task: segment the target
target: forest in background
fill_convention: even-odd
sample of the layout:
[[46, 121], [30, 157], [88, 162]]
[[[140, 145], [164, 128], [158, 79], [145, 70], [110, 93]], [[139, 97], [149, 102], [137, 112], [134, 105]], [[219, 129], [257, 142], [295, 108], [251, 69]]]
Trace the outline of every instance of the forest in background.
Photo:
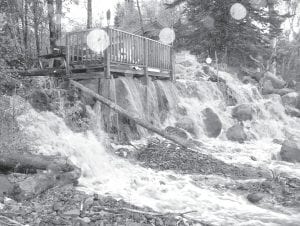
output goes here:
[[[115, 27], [123, 30], [132, 31], [132, 29], [139, 28], [152, 21], [158, 21], [165, 27], [173, 27], [177, 36], [174, 45], [177, 50], [189, 50], [203, 62], [209, 57], [221, 64], [235, 67], [242, 66], [255, 68], [262, 67], [280, 75], [287, 80], [299, 79], [300, 58], [299, 11], [299, 0], [263, 0], [239, 1], [247, 10], [247, 16], [240, 20], [233, 19], [230, 15], [230, 7], [237, 1], [181, 0], [158, 0], [154, 1], [136, 0], [124, 0], [117, 4], [113, 21]], [[37, 56], [53, 51], [55, 47], [64, 45], [64, 35], [68, 29], [62, 25], [62, 20], [71, 9], [73, 4], [78, 4], [78, 1], [70, 0], [1, 0], [0, 5], [1, 35], [1, 69], [13, 69], [23, 70], [37, 65], [36, 60]], [[103, 16], [99, 23], [93, 23], [92, 11], [92, 0], [84, 1], [86, 5], [87, 20], [80, 23], [70, 20], [70, 27], [74, 30], [96, 27], [103, 25]]]

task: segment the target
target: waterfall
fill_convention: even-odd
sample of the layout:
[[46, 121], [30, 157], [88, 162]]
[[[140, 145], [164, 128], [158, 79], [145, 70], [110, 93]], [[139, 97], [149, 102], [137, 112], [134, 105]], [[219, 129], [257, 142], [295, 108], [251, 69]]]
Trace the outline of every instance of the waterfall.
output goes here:
[[82, 169], [82, 175], [79, 181], [82, 190], [93, 193], [95, 192], [104, 195], [110, 195], [118, 199], [123, 199], [136, 205], [150, 207], [157, 211], [166, 212], [182, 212], [196, 210], [199, 212], [189, 214], [190, 217], [208, 222], [217, 225], [221, 225], [225, 223], [231, 225], [242, 225], [242, 222], [248, 222], [248, 225], [271, 225], [275, 222], [280, 225], [289, 222], [296, 222], [300, 223], [299, 216], [294, 212], [287, 210], [280, 212], [268, 210], [261, 207], [255, 206], [248, 202], [243, 196], [227, 191], [218, 190], [214, 185], [225, 185], [234, 181], [216, 176], [199, 176], [196, 184], [191, 176], [187, 176], [177, 174], [173, 172], [159, 172], [136, 165], [112, 155], [106, 151], [102, 141], [98, 139], [92, 132], [82, 133], [74, 133], [67, 127], [62, 119], [52, 113], [48, 112], [38, 113], [31, 109], [27, 113], [19, 117], [19, 121], [20, 125], [32, 142], [32, 147], [35, 147], [39, 153], [46, 154], [59, 154], [69, 157], [67, 158]]
[[[95, 113], [96, 125], [93, 130], [82, 133], [76, 133], [70, 130], [61, 118], [50, 112], [37, 113], [32, 108], [17, 118], [31, 145], [37, 152], [48, 155], [59, 154], [66, 157], [83, 170], [79, 183], [81, 189], [89, 193], [98, 193], [104, 195], [110, 195], [118, 199], [122, 199], [138, 206], [147, 206], [162, 212], [173, 212], [198, 211], [187, 216], [216, 225], [300, 225], [300, 213], [292, 209], [275, 206], [271, 208], [263, 205], [254, 205], [247, 201], [244, 194], [225, 189], [218, 189], [216, 185], [225, 187], [229, 184], [233, 185], [238, 182], [232, 179], [214, 175], [204, 176], [183, 175], [170, 171], [156, 171], [145, 168], [109, 153], [106, 147], [107, 138], [101, 128], [101, 113], [100, 105], [96, 105], [93, 109]], [[264, 99], [255, 85], [241, 83], [234, 75], [219, 71], [219, 77], [226, 81], [231, 96], [236, 100], [237, 104], [248, 103], [254, 106], [255, 112], [254, 119], [244, 123], [248, 134], [252, 134], [252, 139], [242, 144], [230, 141], [226, 138], [225, 131], [236, 123], [231, 114], [233, 106], [228, 106], [226, 97], [220, 88], [220, 84], [210, 81], [204, 76], [196, 81], [193, 77], [200, 68], [197, 62], [190, 59], [192, 65], [188, 67], [179, 67], [182, 73], [191, 73], [183, 79], [179, 79], [175, 84], [164, 81], [151, 81], [149, 85], [149, 93], [150, 119], [152, 123], [162, 128], [168, 125], [174, 125], [182, 116], [178, 111], [179, 107], [186, 109], [186, 115], [194, 121], [197, 128], [197, 137], [204, 145], [202, 151], [228, 163], [237, 164], [245, 164], [268, 169], [276, 170], [300, 178], [300, 164], [285, 163], [276, 158], [281, 146], [273, 142], [273, 139], [285, 139], [291, 136], [300, 136], [300, 120], [286, 115], [280, 99], [274, 95]], [[115, 79], [117, 103], [124, 108], [146, 118], [145, 103], [145, 86], [138, 80], [126, 77]], [[219, 117], [222, 124], [222, 132], [218, 138], [210, 138], [205, 135], [202, 110], [210, 107]], [[139, 127], [138, 132], [143, 135], [150, 135], [143, 129]], [[250, 156], [255, 156], [258, 161], [252, 161]]]

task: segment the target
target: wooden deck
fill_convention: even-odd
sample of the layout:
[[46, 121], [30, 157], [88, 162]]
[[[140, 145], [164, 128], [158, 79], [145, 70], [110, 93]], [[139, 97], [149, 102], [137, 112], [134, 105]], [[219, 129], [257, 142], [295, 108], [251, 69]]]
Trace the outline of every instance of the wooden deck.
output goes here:
[[65, 55], [66, 61], [66, 73], [68, 77], [88, 78], [93, 77], [99, 77], [111, 78], [116, 75], [120, 75], [129, 74], [138, 77], [144, 77], [152, 76], [161, 79], [167, 79], [174, 80], [174, 56], [172, 46], [147, 38], [112, 28], [102, 28], [107, 33], [109, 44], [105, 50], [101, 52], [96, 52], [90, 49], [87, 42], [88, 35], [93, 29], [67, 33], [66, 38], [66, 51]]

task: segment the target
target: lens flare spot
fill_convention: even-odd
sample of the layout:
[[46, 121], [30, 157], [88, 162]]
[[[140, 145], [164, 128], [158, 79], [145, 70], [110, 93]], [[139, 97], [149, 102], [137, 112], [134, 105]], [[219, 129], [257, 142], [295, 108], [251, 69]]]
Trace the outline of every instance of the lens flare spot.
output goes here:
[[206, 57], [206, 62], [207, 64], [211, 64], [212, 62], [212, 60], [209, 56], [207, 59]]
[[162, 43], [167, 44], [172, 44], [170, 43], [174, 42], [175, 38], [175, 33], [173, 29], [169, 28], [165, 28], [161, 30], [159, 34], [159, 38]]
[[245, 18], [247, 15], [247, 10], [243, 5], [239, 3], [236, 3], [232, 5], [230, 9], [230, 13], [233, 18], [237, 20], [241, 20]]
[[61, 25], [63, 17], [61, 14], [54, 14], [53, 18], [52, 19], [53, 23], [57, 25]]
[[95, 52], [99, 53], [104, 51], [109, 45], [109, 37], [107, 33], [104, 30], [100, 29], [95, 29], [91, 31], [90, 31], [88, 35], [87, 36], [87, 44], [90, 49]]
[[251, 3], [252, 7], [257, 8], [255, 9], [265, 8], [267, 4], [266, 0], [250, 0], [250, 5]]
[[204, 17], [202, 21], [203, 21], [203, 25], [207, 28], [210, 29], [214, 28], [214, 24], [215, 22], [214, 18], [210, 17], [212, 16], [207, 16], [205, 17]]

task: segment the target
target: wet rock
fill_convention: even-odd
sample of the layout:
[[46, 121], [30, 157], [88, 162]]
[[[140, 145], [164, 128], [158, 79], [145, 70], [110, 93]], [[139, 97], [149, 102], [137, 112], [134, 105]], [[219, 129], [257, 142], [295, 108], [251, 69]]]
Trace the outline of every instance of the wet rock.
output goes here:
[[273, 93], [278, 94], [281, 96], [287, 95], [288, 94], [294, 92], [294, 90], [292, 89], [287, 88], [284, 88], [280, 89], [275, 89], [274, 88]]
[[273, 143], [279, 144], [282, 145], [284, 141], [280, 139], [273, 139]]
[[264, 95], [273, 94], [274, 92], [274, 88], [271, 81], [267, 80], [265, 80], [263, 81], [261, 87], [262, 85], [262, 94]]
[[252, 159], [250, 160], [257, 161], [256, 157], [252, 156], [250, 158]]
[[228, 140], [235, 141], [242, 143], [247, 139], [247, 136], [242, 125], [236, 124], [238, 125], [235, 125], [229, 128], [226, 133], [226, 136]]
[[32, 92], [28, 98], [29, 102], [32, 106], [35, 109], [39, 111], [47, 111], [51, 110], [50, 102], [50, 98], [49, 97], [44, 91], [40, 90], [36, 90]]
[[282, 102], [285, 106], [289, 106], [296, 107], [298, 102], [299, 96], [297, 92], [292, 92], [290, 93], [289, 93], [285, 95], [282, 96], [281, 99], [282, 97]]
[[209, 137], [217, 137], [220, 135], [222, 128], [222, 124], [220, 119], [216, 113], [210, 108], [207, 108], [202, 111], [203, 117], [203, 121], [205, 125], [205, 127], [206, 135]]
[[187, 117], [183, 117], [174, 125], [177, 127], [185, 130], [191, 134], [194, 135], [196, 135], [195, 123], [194, 122], [191, 118]]
[[174, 127], [173, 127], [170, 126], [166, 128], [165, 131], [167, 134], [179, 137], [184, 139], [188, 139], [188, 134], [182, 129]]
[[218, 76], [213, 72], [212, 71], [209, 73], [209, 77], [210, 76], [208, 80], [212, 82], [225, 83], [227, 82], [222, 78]]
[[240, 121], [245, 121], [254, 119], [253, 118], [253, 116], [254, 110], [251, 105], [247, 104], [242, 104], [240, 105], [235, 107], [232, 111], [232, 116]]
[[281, 89], [285, 87], [286, 83], [283, 79], [270, 72], [266, 72], [264, 75], [264, 80], [270, 81], [271, 82], [273, 87], [276, 89]]
[[184, 61], [179, 63], [179, 64], [185, 67], [189, 67], [193, 66], [193, 63], [188, 60]]
[[283, 161], [292, 162], [300, 162], [300, 146], [299, 142], [295, 141], [287, 140], [285, 140], [281, 148], [280, 154], [281, 158]]
[[63, 204], [59, 202], [55, 202], [57, 203], [54, 203], [52, 207], [53, 211], [58, 212], [60, 212], [63, 208]]
[[245, 84], [250, 84], [248, 83], [252, 84], [256, 84], [257, 82], [258, 81], [249, 76], [245, 76], [242, 78], [242, 82]]
[[9, 181], [5, 175], [0, 175], [0, 197], [2, 197], [10, 193], [11, 193], [11, 192], [13, 189], [13, 184]]
[[262, 200], [264, 196], [262, 195], [264, 194], [258, 193], [252, 193], [247, 196], [248, 201], [250, 201], [252, 203], [257, 203], [261, 200]]
[[130, 153], [129, 149], [125, 148], [120, 148], [116, 150], [115, 153], [116, 154], [121, 157], [126, 158], [127, 158]]
[[177, 109], [177, 111], [180, 115], [185, 116], [187, 115], [187, 109], [185, 107], [181, 106], [180, 105]]
[[229, 86], [228, 87], [226, 83], [219, 83], [218, 85], [219, 89], [222, 93], [226, 102], [226, 105], [229, 106], [235, 106], [237, 103], [237, 99], [235, 97], [235, 93]]
[[300, 117], [300, 110], [296, 108], [290, 106], [286, 106], [285, 109], [286, 114], [287, 114], [293, 117]]
[[250, 74], [251, 78], [255, 80], [256, 81], [260, 81], [263, 76], [263, 73], [261, 72], [255, 71], [257, 72], [254, 72]]

